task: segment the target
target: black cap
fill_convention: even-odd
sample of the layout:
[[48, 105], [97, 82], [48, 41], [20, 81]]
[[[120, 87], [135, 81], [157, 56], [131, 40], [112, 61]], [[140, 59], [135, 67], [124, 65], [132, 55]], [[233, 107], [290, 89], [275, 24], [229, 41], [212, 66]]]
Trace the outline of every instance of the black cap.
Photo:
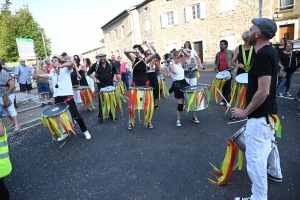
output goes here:
[[64, 52], [60, 55], [63, 56], [67, 56], [67, 54], [68, 53]]
[[268, 38], [271, 39], [274, 37], [277, 31], [277, 26], [275, 22], [270, 19], [266, 18], [254, 18], [253, 20], [252, 18], [252, 23], [257, 26], [258, 26], [262, 34]]

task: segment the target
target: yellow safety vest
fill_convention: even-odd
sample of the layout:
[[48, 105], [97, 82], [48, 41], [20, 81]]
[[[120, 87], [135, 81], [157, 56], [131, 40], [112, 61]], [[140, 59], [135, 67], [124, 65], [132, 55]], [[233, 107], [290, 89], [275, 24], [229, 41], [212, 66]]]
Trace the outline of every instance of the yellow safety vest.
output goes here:
[[[3, 124], [4, 131], [4, 135], [1, 137], [0, 138], [0, 178], [2, 178], [10, 174], [12, 169], [11, 163], [9, 157], [9, 151], [7, 139], [6, 132], [6, 130]], [[0, 123], [2, 123], [2, 121], [0, 118]]]

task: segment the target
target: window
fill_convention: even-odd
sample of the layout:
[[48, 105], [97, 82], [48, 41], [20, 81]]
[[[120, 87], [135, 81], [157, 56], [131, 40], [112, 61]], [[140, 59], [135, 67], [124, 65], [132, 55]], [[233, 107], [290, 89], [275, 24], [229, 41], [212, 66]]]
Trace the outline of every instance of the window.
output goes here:
[[174, 15], [173, 11], [169, 12], [167, 14], [167, 23], [170, 27], [170, 25], [174, 25]]
[[192, 15], [193, 19], [200, 19], [200, 4], [195, 4], [197, 5], [193, 5], [192, 8]]
[[114, 29], [114, 33], [115, 41], [117, 38], [117, 31], [118, 30]]
[[150, 21], [151, 20], [147, 19], [143, 22], [145, 22], [145, 30], [146, 32], [150, 30]]
[[233, 1], [235, 0], [220, 0], [220, 13], [224, 13], [229, 12], [234, 10], [234, 3]]
[[289, 9], [293, 8], [294, 4], [294, 0], [281, 0], [279, 1], [280, 5], [280, 7], [279, 5], [280, 9]]
[[[222, 40], [226, 40], [228, 42], [228, 46], [227, 49], [230, 50], [234, 50], [235, 48], [234, 39], [234, 35], [232, 34], [233, 35], [220, 36], [220, 41]], [[219, 42], [218, 44], [218, 49], [219, 47]]]
[[110, 43], [111, 41], [111, 37], [110, 32], [108, 32], [108, 37]]
[[192, 20], [203, 19], [207, 16], [204, 15], [206, 15], [205, 10], [205, 2], [201, 2], [201, 3], [186, 7], [185, 10], [185, 20], [186, 22], [190, 22]]
[[122, 37], [125, 37], [125, 32], [124, 25], [121, 26], [121, 31]]

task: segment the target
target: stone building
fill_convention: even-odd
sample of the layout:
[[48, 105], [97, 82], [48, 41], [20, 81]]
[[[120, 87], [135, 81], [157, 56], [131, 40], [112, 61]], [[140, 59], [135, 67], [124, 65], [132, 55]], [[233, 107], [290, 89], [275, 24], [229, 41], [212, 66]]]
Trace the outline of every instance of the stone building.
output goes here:
[[300, 21], [300, 1], [297, 1], [298, 4], [296, 4], [296, 0], [274, 0], [273, 10], [274, 14], [273, 15], [273, 19], [276, 23], [278, 27], [278, 31], [276, 35], [276, 38], [274, 42], [278, 43], [281, 38], [285, 37], [289, 40], [300, 40], [300, 29], [299, 25]]
[[[273, 0], [191, 0], [187, 1], [177, 0], [145, 0], [121, 13], [102, 27], [103, 33], [105, 36], [106, 48], [108, 53], [115, 54], [119, 52], [122, 56], [124, 48], [130, 48], [135, 44], [140, 44], [145, 40], [154, 45], [158, 53], [162, 55], [174, 48], [181, 48], [186, 40], [191, 41], [192, 45], [199, 55], [201, 59], [205, 64], [213, 62], [216, 54], [219, 50], [219, 41], [223, 39], [227, 40], [229, 44], [228, 49], [234, 50], [234, 48], [242, 42], [241, 36], [244, 31], [249, 30], [251, 23], [251, 19], [260, 16], [271, 18], [273, 17]], [[123, 37], [122, 33], [122, 29], [126, 30]]]
[[106, 52], [105, 49], [105, 44], [103, 43], [101, 43], [101, 46], [90, 50], [82, 53], [82, 57], [84, 58], [88, 58], [90, 59], [92, 63], [96, 62], [96, 57], [95, 59], [96, 55], [97, 55], [101, 53], [105, 53]]

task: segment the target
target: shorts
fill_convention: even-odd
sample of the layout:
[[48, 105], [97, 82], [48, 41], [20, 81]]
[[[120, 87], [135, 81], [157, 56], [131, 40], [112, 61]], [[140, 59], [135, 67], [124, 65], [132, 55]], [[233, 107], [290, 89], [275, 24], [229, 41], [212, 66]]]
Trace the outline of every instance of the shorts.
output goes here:
[[190, 85], [185, 81], [187, 80], [184, 79], [179, 81], [174, 81], [171, 87], [174, 93], [175, 98], [178, 99], [182, 99], [184, 98], [184, 94], [182, 90], [185, 86], [186, 87]]
[[170, 63], [166, 62], [165, 61], [164, 66], [167, 71], [169, 71], [169, 67]]
[[6, 107], [3, 107], [3, 115], [6, 116], [10, 116], [12, 117], [17, 116], [17, 112], [14, 106], [14, 99], [16, 95], [16, 94], [13, 93], [8, 96], [11, 102], [12, 102], [10, 106]]
[[23, 84], [19, 83], [20, 88], [20, 92], [25, 92], [27, 90], [28, 91], [32, 90], [32, 84], [31, 83], [29, 84], [25, 83], [27, 84]]
[[38, 92], [39, 94], [50, 93], [50, 90], [49, 83], [37, 83]]

